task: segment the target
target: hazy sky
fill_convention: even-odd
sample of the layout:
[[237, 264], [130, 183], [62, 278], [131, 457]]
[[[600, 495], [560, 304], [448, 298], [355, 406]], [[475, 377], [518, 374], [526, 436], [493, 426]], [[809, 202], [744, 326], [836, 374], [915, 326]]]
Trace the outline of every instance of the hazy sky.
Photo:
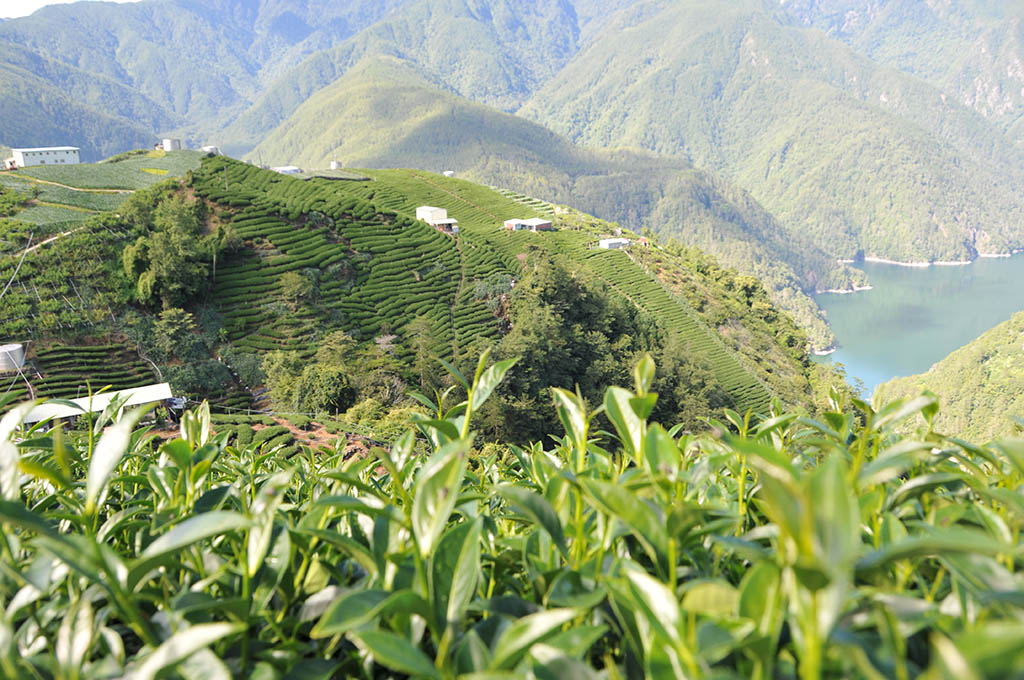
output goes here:
[[[62, 4], [53, 0], [0, 0], [0, 17], [10, 18], [24, 16], [29, 14], [46, 5], [55, 4]], [[109, 0], [116, 2], [130, 2], [136, 0]], [[79, 0], [71, 0], [73, 2]]]

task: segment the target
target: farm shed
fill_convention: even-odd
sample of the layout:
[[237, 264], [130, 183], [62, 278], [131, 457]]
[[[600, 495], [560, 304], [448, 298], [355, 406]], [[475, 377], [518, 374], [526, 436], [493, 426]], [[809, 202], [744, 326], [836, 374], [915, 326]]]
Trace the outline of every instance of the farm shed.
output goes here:
[[302, 173], [302, 169], [296, 166], [290, 165], [284, 166], [273, 167], [269, 169], [280, 174], [291, 175], [296, 175]]
[[423, 221], [439, 230], [451, 233], [458, 233], [458, 221], [453, 218], [449, 218], [446, 209], [429, 206], [421, 206], [416, 209], [416, 218]]
[[177, 151], [182, 149], [182, 144], [180, 139], [168, 138], [164, 138], [162, 141], [162, 147], [165, 152]]
[[601, 239], [599, 242], [599, 247], [603, 249], [620, 249], [629, 246], [630, 242], [628, 239], [622, 238], [611, 238], [607, 239]]
[[146, 405], [155, 406], [173, 398], [169, 383], [160, 383], [102, 393], [89, 397], [85, 397], [69, 400], [75, 405], [74, 407], [62, 404], [44, 403], [34, 408], [24, 419], [24, 423], [35, 423], [50, 418], [60, 419], [79, 416], [88, 413], [102, 412], [115, 398], [128, 397], [121, 409]]
[[536, 232], [541, 231], [554, 231], [552, 221], [539, 218], [531, 218], [529, 219], [513, 219], [504, 221], [504, 227], [509, 230], [527, 230]]
[[60, 147], [16, 148], [12, 149], [12, 158], [5, 160], [5, 166], [9, 169], [13, 167], [27, 167], [41, 165], [80, 164], [80, 151], [79, 147], [62, 146]]

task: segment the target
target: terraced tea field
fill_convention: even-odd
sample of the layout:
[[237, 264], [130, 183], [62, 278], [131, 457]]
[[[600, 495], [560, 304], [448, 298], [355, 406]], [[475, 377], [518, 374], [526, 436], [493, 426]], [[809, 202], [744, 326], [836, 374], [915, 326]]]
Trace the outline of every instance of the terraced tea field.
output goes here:
[[[214, 292], [231, 324], [228, 328], [232, 342], [252, 350], [291, 349], [308, 356], [324, 327], [345, 329], [365, 339], [389, 332], [398, 335], [419, 314], [430, 319], [440, 344], [451, 344], [458, 355], [481, 346], [497, 335], [496, 317], [473, 293], [475, 283], [501, 273], [517, 276], [522, 266], [520, 258], [529, 246], [572, 257], [617, 293], [658, 319], [706, 361], [740, 409], [765, 410], [773, 394], [749, 366], [710, 329], [684, 300], [670, 293], [623, 253], [593, 248], [608, 226], [597, 221], [578, 220], [554, 233], [510, 232], [501, 227], [506, 218], [552, 216], [554, 206], [509, 192], [505, 194], [462, 180], [410, 170], [365, 171], [374, 181], [300, 180], [217, 158], [206, 161], [195, 179], [198, 192], [236, 210], [231, 224], [250, 247], [220, 271]], [[280, 276], [310, 269], [320, 273], [320, 306], [285, 314]], [[453, 238], [412, 219], [417, 206], [426, 204], [444, 208], [460, 222], [459, 238]], [[408, 346], [398, 352], [407, 357]]]
[[[419, 222], [335, 189], [341, 183], [324, 180], [304, 181], [213, 158], [196, 177], [197, 193], [235, 209], [231, 226], [248, 247], [219, 270], [213, 294], [228, 322], [229, 339], [238, 346], [253, 351], [292, 350], [309, 357], [319, 336], [338, 327], [363, 340], [390, 334], [398, 335], [397, 356], [409, 358], [409, 344], [401, 342], [406, 326], [419, 316], [429, 320], [438, 346], [468, 353], [478, 342], [498, 333], [495, 316], [460, 286], [466, 275], [486, 270], [492, 262], [481, 252], [464, 257], [456, 240]], [[317, 279], [315, 299], [290, 309], [281, 282], [288, 272]]]
[[[29, 360], [23, 371], [31, 383], [37, 398], [74, 398], [88, 396], [90, 387], [94, 392], [107, 387], [115, 390], [126, 389], [156, 382], [157, 377], [147, 363], [125, 345], [112, 344], [92, 346], [53, 346], [30, 353]], [[22, 378], [16, 375], [0, 377], [0, 385], [11, 394], [16, 394], [18, 399], [27, 399], [30, 393]]]
[[376, 180], [355, 189], [368, 199], [384, 202], [393, 210], [408, 212], [425, 203], [448, 209], [450, 216], [459, 219], [465, 242], [476, 244], [511, 271], [519, 271], [518, 258], [528, 245], [571, 256], [586, 267], [613, 290], [664, 323], [667, 329], [681, 336], [694, 353], [706, 359], [714, 374], [734, 399], [739, 409], [765, 410], [773, 395], [770, 389], [736, 352], [726, 346], [716, 332], [703, 323], [686, 301], [672, 294], [621, 251], [600, 250], [594, 247], [599, 238], [608, 234], [597, 228], [578, 227], [549, 233], [509, 232], [501, 227], [503, 220], [515, 217], [553, 217], [553, 205], [511, 192], [497, 192], [472, 183], [419, 171], [396, 170], [392, 171], [370, 171]]

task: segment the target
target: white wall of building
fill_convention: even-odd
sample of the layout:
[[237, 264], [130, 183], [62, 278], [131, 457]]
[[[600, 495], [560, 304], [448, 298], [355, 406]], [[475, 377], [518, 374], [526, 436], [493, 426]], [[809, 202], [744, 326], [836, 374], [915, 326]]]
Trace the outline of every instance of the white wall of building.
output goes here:
[[449, 219], [448, 218], [447, 210], [430, 206], [419, 206], [416, 211], [416, 218], [431, 224]]
[[39, 148], [18, 148], [12, 149], [12, 155], [18, 167], [25, 167], [41, 165], [53, 165], [76, 164], [80, 163], [80, 150], [75, 147], [43, 147]]

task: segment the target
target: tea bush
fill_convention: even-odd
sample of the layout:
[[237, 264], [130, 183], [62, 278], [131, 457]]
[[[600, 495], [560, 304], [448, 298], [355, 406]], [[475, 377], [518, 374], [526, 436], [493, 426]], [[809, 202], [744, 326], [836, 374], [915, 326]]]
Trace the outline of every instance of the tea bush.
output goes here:
[[635, 367], [633, 390], [612, 387], [593, 411], [575, 393], [554, 389], [553, 399], [565, 436], [524, 448], [491, 445], [474, 452], [473, 419], [514, 361], [486, 366], [486, 354], [471, 380], [452, 370], [457, 385], [432, 399], [416, 395], [431, 415], [417, 415], [390, 447], [346, 458], [343, 441], [332, 450], [227, 445], [226, 434], [213, 434], [207, 407], [185, 414], [180, 437], [163, 443], [137, 428], [137, 410], [110, 425], [116, 404], [79, 437], [20, 425], [30, 405], [9, 407], [0, 424], [0, 673], [13, 678], [292, 678], [296, 677], [557, 678], [1015, 678], [1024, 663], [1024, 586], [1018, 566], [1024, 514], [1024, 441], [1011, 439], [980, 447], [923, 428], [914, 438], [895, 435], [893, 426], [920, 413], [931, 424], [938, 407], [930, 395], [873, 410], [867, 403], [837, 404], [819, 419], [775, 409], [761, 420], [729, 411], [704, 435], [688, 435], [647, 421], [658, 397], [648, 391], [656, 370], [648, 358]]

